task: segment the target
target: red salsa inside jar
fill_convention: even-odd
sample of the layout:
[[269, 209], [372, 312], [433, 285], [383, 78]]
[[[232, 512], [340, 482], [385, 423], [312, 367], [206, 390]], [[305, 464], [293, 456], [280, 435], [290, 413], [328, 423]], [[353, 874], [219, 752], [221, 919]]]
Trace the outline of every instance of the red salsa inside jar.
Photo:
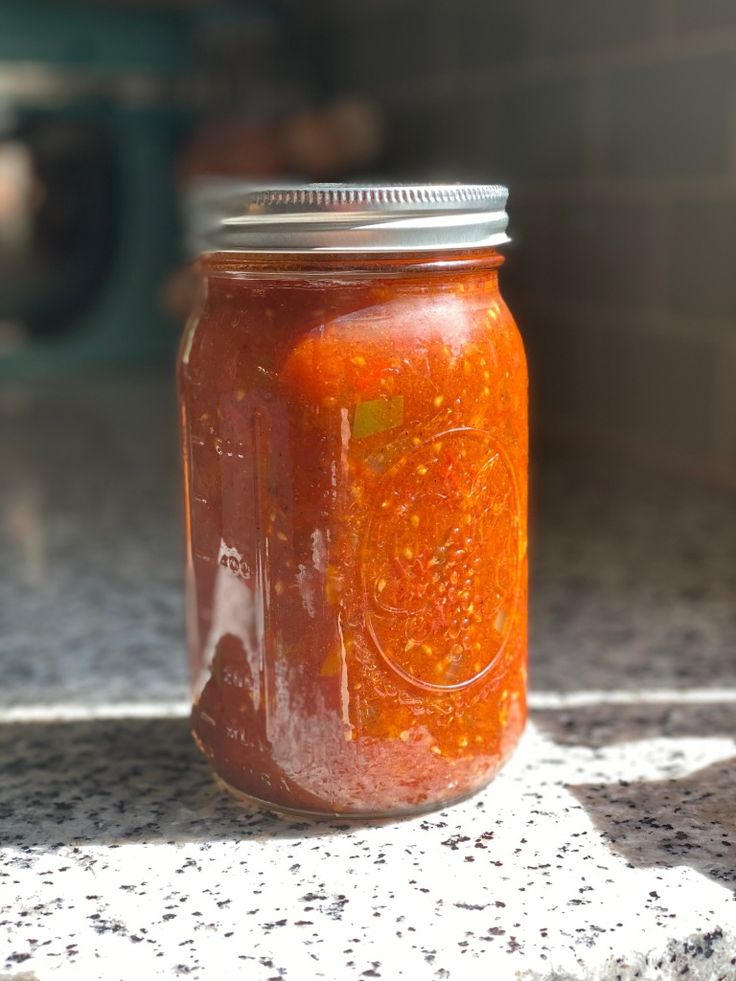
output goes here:
[[464, 796], [486, 783], [514, 748], [525, 722], [527, 399], [524, 347], [498, 289], [499, 254], [489, 248], [439, 253], [321, 255], [221, 252], [203, 258], [207, 294], [182, 343], [180, 382], [189, 554], [189, 640], [195, 691], [193, 729], [198, 743], [227, 787], [281, 808], [327, 813], [379, 814], [418, 811]]

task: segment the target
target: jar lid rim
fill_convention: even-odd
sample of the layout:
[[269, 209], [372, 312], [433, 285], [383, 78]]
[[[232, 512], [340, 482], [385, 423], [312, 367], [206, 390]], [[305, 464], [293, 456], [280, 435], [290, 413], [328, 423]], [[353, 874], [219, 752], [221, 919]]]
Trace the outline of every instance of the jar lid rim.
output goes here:
[[210, 228], [202, 234], [202, 251], [293, 252], [382, 252], [491, 247], [508, 241], [507, 187], [494, 184], [363, 183], [309, 183], [256, 188], [240, 196], [236, 213], [214, 215]]

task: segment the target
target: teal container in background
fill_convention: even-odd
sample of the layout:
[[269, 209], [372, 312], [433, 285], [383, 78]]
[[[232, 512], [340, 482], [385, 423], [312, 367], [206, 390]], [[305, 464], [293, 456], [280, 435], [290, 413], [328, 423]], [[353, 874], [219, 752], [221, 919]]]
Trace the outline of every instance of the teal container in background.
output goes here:
[[181, 82], [192, 63], [187, 23], [181, 15], [57, 3], [13, 2], [0, 4], [0, 379], [66, 374], [167, 360], [176, 344], [178, 326], [163, 312], [162, 291], [181, 254], [175, 174], [176, 155], [193, 113], [183, 101]]

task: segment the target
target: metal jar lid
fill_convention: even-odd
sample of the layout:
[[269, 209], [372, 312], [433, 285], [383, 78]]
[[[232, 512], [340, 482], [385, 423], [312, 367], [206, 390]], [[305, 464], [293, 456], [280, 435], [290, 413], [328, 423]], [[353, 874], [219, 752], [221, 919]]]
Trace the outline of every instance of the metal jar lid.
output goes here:
[[216, 240], [223, 221], [231, 216], [243, 213], [247, 206], [249, 196], [257, 191], [267, 190], [271, 193], [294, 185], [295, 181], [272, 182], [228, 176], [198, 175], [185, 181], [181, 190], [182, 219], [184, 234], [184, 244], [188, 258], [196, 258], [201, 252], [212, 251], [212, 241]]
[[509, 190], [499, 185], [461, 184], [339, 184], [316, 183], [254, 190], [242, 199], [239, 213], [221, 219], [209, 234], [204, 251], [283, 252], [404, 252], [491, 247], [508, 241], [506, 203]]

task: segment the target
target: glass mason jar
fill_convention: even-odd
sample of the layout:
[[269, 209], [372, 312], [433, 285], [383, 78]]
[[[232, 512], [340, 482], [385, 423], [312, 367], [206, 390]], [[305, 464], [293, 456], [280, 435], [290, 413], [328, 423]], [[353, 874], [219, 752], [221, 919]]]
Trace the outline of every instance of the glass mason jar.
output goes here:
[[506, 189], [494, 186], [309, 186], [252, 193], [240, 214], [224, 221], [211, 237], [211, 251], [201, 257], [205, 294], [181, 341], [179, 379], [188, 543], [188, 628], [194, 695], [193, 736], [224, 785], [235, 794], [282, 810], [323, 814], [388, 815], [424, 811], [464, 797], [488, 783], [518, 742], [525, 720], [527, 629], [527, 378], [523, 342], [498, 290], [499, 245], [506, 240]]

